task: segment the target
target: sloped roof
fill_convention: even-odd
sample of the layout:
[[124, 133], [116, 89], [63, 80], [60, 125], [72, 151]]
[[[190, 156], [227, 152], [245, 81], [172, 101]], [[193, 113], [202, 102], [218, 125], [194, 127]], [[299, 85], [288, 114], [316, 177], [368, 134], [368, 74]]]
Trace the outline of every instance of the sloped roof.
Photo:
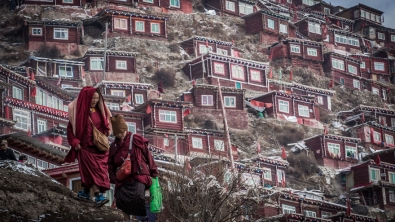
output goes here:
[[[95, 17], [105, 16], [106, 14], [117, 15], [124, 15], [128, 16], [144, 18], [149, 19], [166, 20], [170, 19], [168, 18], [170, 17], [158, 16], [149, 14], [145, 14], [133, 12], [127, 11], [118, 10], [110, 9], [104, 9], [98, 13]], [[94, 19], [93, 17], [92, 19]]]

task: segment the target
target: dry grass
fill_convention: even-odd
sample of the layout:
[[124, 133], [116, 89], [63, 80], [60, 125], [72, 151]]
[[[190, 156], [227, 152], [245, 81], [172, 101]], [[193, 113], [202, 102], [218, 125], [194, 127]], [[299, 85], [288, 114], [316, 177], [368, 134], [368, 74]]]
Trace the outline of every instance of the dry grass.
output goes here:
[[37, 56], [42, 57], [49, 58], [53, 58], [57, 59], [62, 58], [62, 56], [61, 52], [57, 46], [56, 45], [50, 46], [46, 44], [41, 44], [37, 52]]
[[160, 82], [164, 83], [163, 84], [163, 87], [174, 87], [176, 79], [175, 70], [174, 70], [171, 68], [161, 68], [154, 73], [153, 80], [159, 83]]

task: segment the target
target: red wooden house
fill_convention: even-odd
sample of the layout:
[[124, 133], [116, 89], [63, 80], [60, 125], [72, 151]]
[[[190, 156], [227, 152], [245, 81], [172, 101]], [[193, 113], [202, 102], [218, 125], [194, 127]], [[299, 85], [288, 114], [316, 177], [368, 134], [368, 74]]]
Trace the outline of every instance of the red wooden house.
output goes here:
[[380, 80], [388, 82], [390, 82], [391, 73], [390, 70], [390, 59], [378, 57], [375, 57], [364, 54], [355, 54], [350, 56], [355, 59], [360, 60], [361, 64], [360, 65], [361, 76], [365, 78], [370, 79], [374, 81], [378, 81]]
[[167, 23], [168, 17], [156, 16], [157, 15], [144, 14], [133, 12], [109, 9], [104, 9], [92, 18], [84, 20], [84, 28], [88, 35], [92, 35], [92, 37], [97, 37], [101, 36], [91, 32], [90, 30], [96, 31], [97, 28], [100, 28], [101, 30], [105, 30], [104, 23], [109, 23], [109, 37], [114, 37], [119, 36], [141, 38], [151, 39], [158, 40], [165, 40], [167, 37]]
[[347, 88], [365, 89], [362, 86], [362, 82], [367, 80], [361, 76], [360, 69], [360, 64], [361, 64], [360, 60], [355, 60], [357, 59], [348, 56], [333, 52], [329, 52], [324, 55], [324, 59], [323, 68], [327, 76], [332, 78], [335, 82], [345, 86]]
[[123, 5], [132, 5], [136, 7], [137, 8], [149, 8], [157, 12], [168, 13], [174, 14], [175, 13], [185, 13], [185, 14], [194, 12], [193, 11], [193, 7], [192, 2], [191, 0], [139, 0], [135, 1], [129, 0], [109, 0], [110, 3], [113, 3]]
[[139, 75], [135, 72], [137, 72], [136, 61], [136, 53], [131, 52], [117, 51], [107, 51], [105, 60], [104, 58], [104, 51], [91, 49], [86, 52], [83, 58], [84, 63], [85, 62], [84, 70], [86, 81], [86, 85], [97, 85], [103, 78], [104, 60], [106, 64], [105, 69], [104, 80], [119, 81], [123, 81], [126, 79], [132, 82], [139, 82]]
[[83, 67], [85, 63], [80, 61], [68, 60], [55, 59], [30, 56], [28, 61], [27, 61], [22, 64], [33, 68], [36, 76], [45, 76], [47, 81], [62, 88], [73, 87], [81, 87], [83, 84], [83, 78], [84, 72]]
[[194, 55], [194, 57], [197, 57], [206, 54], [210, 52], [216, 53], [222, 55], [230, 56], [239, 57], [239, 51], [233, 49], [233, 44], [234, 43], [230, 42], [221, 41], [209, 38], [197, 36], [194, 36], [180, 43], [180, 46], [190, 55]]
[[[191, 114], [202, 116], [207, 116], [214, 117], [218, 122], [222, 122], [223, 120], [221, 104], [219, 97], [218, 87], [210, 85], [194, 85], [190, 92], [187, 92], [182, 95], [181, 100], [187, 102], [193, 102], [193, 108], [191, 108]], [[247, 113], [244, 109], [245, 105], [245, 90], [238, 89], [225, 87], [221, 87], [223, 99], [228, 121], [229, 127], [237, 129], [244, 130], [248, 129], [248, 117]]]
[[305, 139], [305, 144], [311, 151], [314, 155], [317, 163], [323, 166], [331, 168], [336, 169], [344, 168], [352, 165], [358, 162], [359, 158], [358, 150], [357, 145], [361, 140], [357, 138], [347, 137], [337, 135], [327, 134], [322, 134]]
[[201, 58], [197, 58], [186, 64], [183, 69], [184, 73], [188, 75], [191, 81], [194, 79], [205, 84], [217, 85], [217, 82], [220, 81], [221, 86], [232, 87], [239, 89], [248, 89], [262, 91], [267, 91], [267, 84], [266, 69], [269, 65], [266, 63], [258, 62], [250, 60], [216, 54], [212, 53], [208, 53]]
[[244, 16], [253, 13], [253, 7], [255, 4], [255, 2], [247, 0], [206, 0], [204, 3], [207, 9], [211, 10], [215, 10], [218, 15], [225, 15]]
[[282, 59], [287, 59], [290, 63], [293, 68], [307, 68], [313, 69], [320, 73], [323, 73], [322, 64], [324, 60], [323, 55], [323, 44], [319, 42], [302, 39], [296, 38], [288, 38], [272, 45], [269, 49], [273, 60]]
[[372, 148], [376, 150], [380, 150], [385, 149], [389, 147], [395, 147], [394, 136], [395, 138], [395, 130], [391, 127], [385, 126], [373, 121], [369, 122], [366, 122], [356, 126], [349, 128], [352, 135], [361, 139], [361, 143], [367, 147]]
[[[188, 146], [188, 156], [190, 160], [197, 158], [207, 158], [220, 159], [224, 157], [229, 158], [229, 148], [225, 146], [223, 131], [212, 130], [202, 129], [184, 129], [187, 133], [185, 140]], [[238, 160], [238, 153], [236, 147], [231, 146], [233, 159]]]
[[64, 6], [77, 6], [81, 7], [83, 3], [87, 2], [84, 0], [83, 1], [79, 0], [44, 0], [46, 1], [38, 0], [23, 0], [23, 4], [30, 5], [47, 5]]
[[381, 25], [382, 23], [382, 18], [383, 12], [374, 8], [368, 6], [363, 4], [359, 4], [344, 10], [336, 14], [338, 16], [346, 18], [352, 20], [356, 21], [355, 22], [353, 29], [355, 31], [360, 31], [364, 29], [368, 30], [365, 26], [371, 24]]
[[281, 92], [273, 91], [268, 93], [251, 99], [251, 103], [256, 104], [261, 107], [265, 107], [266, 116], [297, 123], [305, 125], [316, 128], [323, 128], [323, 124], [319, 122], [320, 117], [319, 112], [314, 100], [304, 98], [300, 96], [285, 93]]
[[312, 17], [307, 17], [295, 23], [296, 24], [300, 33], [305, 36], [311, 40], [315, 41], [319, 41], [324, 40], [326, 36], [325, 34], [325, 30], [323, 30], [323, 26], [325, 25], [325, 20], [319, 19]]
[[287, 83], [287, 82], [270, 79], [269, 80], [269, 91], [278, 91], [283, 90], [288, 93], [288, 92], [291, 93], [308, 98], [314, 98], [315, 101], [326, 109], [331, 110], [331, 98], [335, 93], [335, 91], [320, 88], [316, 88], [311, 86], [308, 86], [293, 82], [291, 83]]
[[[124, 98], [127, 98], [126, 103], [134, 107], [142, 104], [149, 100], [149, 93], [151, 88], [152, 90], [152, 85], [150, 84], [131, 82], [109, 81], [104, 80], [99, 82], [95, 87], [100, 88], [103, 95], [108, 95], [118, 97], [122, 97], [124, 103]], [[107, 104], [114, 110], [122, 110], [127, 111], [127, 108], [122, 109], [121, 104]]]
[[163, 148], [167, 152], [175, 152], [174, 141], [177, 141], [177, 153], [181, 155], [187, 155], [188, 147], [183, 141], [185, 138], [186, 134], [184, 130], [184, 115], [188, 114], [192, 104], [189, 102], [168, 101], [156, 99], [152, 99], [137, 107], [134, 111], [146, 114], [143, 121], [144, 125], [145, 137], [149, 140], [152, 145]]
[[[346, 187], [349, 192], [359, 194], [361, 199], [364, 200], [365, 204], [372, 207], [379, 208], [386, 211], [391, 212], [395, 211], [395, 164], [378, 160], [376, 156], [386, 156], [384, 155], [380, 155], [378, 151], [378, 154], [371, 155], [370, 154], [370, 159], [360, 164], [353, 166], [350, 170], [346, 171]], [[394, 153], [390, 152], [390, 157]]]
[[343, 120], [345, 124], [350, 125], [363, 124], [361, 123], [373, 121], [383, 126], [386, 126], [394, 128], [395, 126], [395, 113], [393, 110], [384, 108], [367, 106], [363, 105], [359, 105], [350, 111], [346, 112], [343, 112], [338, 115], [339, 118]]
[[[313, 11], [320, 12], [328, 15], [333, 14], [333, 5], [329, 4], [324, 1], [322, 1], [307, 7], [307, 9], [309, 9]], [[304, 1], [307, 2], [309, 1]]]
[[260, 41], [269, 44], [273, 43], [278, 41], [280, 36], [285, 37], [296, 37], [296, 27], [292, 25], [288, 22], [290, 18], [286, 16], [270, 11], [267, 9], [263, 9], [259, 11], [243, 17], [245, 21], [246, 30], [246, 34], [260, 34]]
[[362, 37], [358, 34], [356, 34], [350, 31], [343, 30], [329, 26], [327, 29], [328, 29], [326, 38], [323, 41], [326, 46], [329, 50], [339, 50], [346, 51], [350, 53], [360, 53], [361, 51], [361, 46], [363, 46], [363, 43], [361, 39]]
[[61, 21], [54, 20], [52, 21], [25, 21], [25, 22], [22, 28], [23, 34], [23, 38], [28, 50], [38, 50], [40, 46], [44, 44], [49, 47], [55, 45], [64, 54], [68, 55], [75, 51], [75, 50], [79, 50], [79, 46], [81, 39], [82, 22], [72, 21]]

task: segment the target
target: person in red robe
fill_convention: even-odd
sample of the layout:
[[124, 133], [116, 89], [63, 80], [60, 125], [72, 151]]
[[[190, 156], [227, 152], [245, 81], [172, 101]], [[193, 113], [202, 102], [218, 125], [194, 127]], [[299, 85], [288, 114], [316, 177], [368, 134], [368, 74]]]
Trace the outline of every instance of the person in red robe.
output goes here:
[[[115, 195], [116, 207], [122, 210], [126, 220], [130, 220], [130, 215], [139, 216], [146, 216], [145, 190], [148, 190], [152, 184], [151, 177], [157, 177], [159, 173], [155, 162], [148, 148], [148, 140], [141, 136], [128, 131], [127, 125], [122, 115], [114, 115], [111, 119], [113, 130], [113, 134], [116, 138], [110, 147], [110, 151], [108, 163], [108, 171], [110, 179], [110, 182], [115, 184]], [[117, 169], [123, 164], [123, 160], [127, 158], [129, 152], [132, 165], [132, 172], [130, 176], [123, 181], [119, 181], [116, 176]], [[129, 151], [129, 145], [132, 138], [132, 149]]]
[[72, 163], [77, 158], [79, 165], [79, 170], [83, 189], [78, 193], [78, 197], [82, 199], [91, 200], [90, 193], [91, 188], [95, 196], [95, 201], [98, 206], [101, 206], [108, 202], [107, 198], [103, 196], [104, 192], [110, 189], [110, 182], [107, 174], [108, 170], [107, 162], [108, 160], [108, 151], [106, 152], [99, 151], [93, 142], [93, 125], [101, 132], [107, 136], [111, 133], [111, 126], [109, 121], [111, 114], [104, 101], [103, 97], [98, 89], [89, 86], [83, 88], [76, 99], [69, 104], [69, 122], [67, 128], [67, 138], [70, 145], [72, 147], [65, 158], [65, 162]]

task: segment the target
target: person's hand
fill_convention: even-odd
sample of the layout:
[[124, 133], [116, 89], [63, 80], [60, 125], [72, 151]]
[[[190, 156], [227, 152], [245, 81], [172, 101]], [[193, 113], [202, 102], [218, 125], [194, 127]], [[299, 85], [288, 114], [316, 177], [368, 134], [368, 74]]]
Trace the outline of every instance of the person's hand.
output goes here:
[[81, 148], [80, 144], [79, 144], [74, 148], [75, 150], [76, 151], [78, 152]]

